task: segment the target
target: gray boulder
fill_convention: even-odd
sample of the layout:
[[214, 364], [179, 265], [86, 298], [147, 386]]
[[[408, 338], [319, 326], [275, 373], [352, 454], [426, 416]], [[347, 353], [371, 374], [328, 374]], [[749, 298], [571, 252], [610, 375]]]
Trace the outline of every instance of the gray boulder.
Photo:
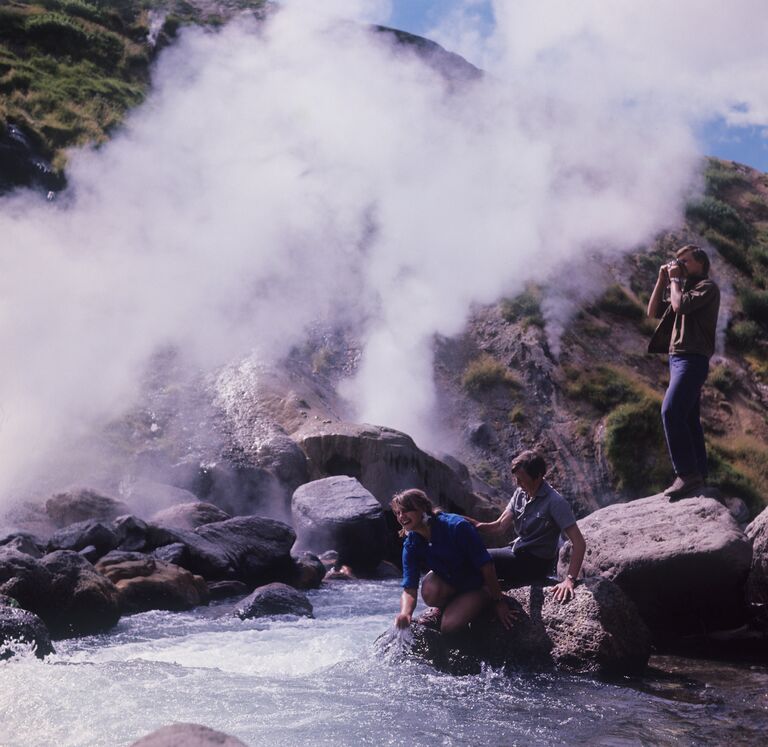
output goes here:
[[274, 582], [260, 587], [239, 603], [234, 614], [241, 619], [248, 619], [260, 617], [280, 615], [290, 615], [314, 618], [312, 605], [304, 593], [286, 584]]
[[195, 501], [175, 505], [158, 512], [152, 516], [151, 521], [156, 524], [167, 527], [192, 530], [204, 525], [231, 519], [231, 515], [213, 504], [199, 501]]
[[382, 508], [378, 500], [353, 477], [337, 476], [314, 481], [301, 486], [295, 491], [292, 501], [293, 523], [297, 533], [299, 548], [319, 553], [332, 549], [338, 552], [339, 562], [357, 568], [375, 568], [385, 555], [387, 543], [387, 529]]
[[291, 585], [300, 589], [307, 589], [318, 588], [321, 584], [326, 574], [326, 567], [322, 561], [315, 555], [309, 552], [302, 552], [292, 555], [294, 567], [290, 580]]
[[310, 426], [295, 438], [309, 459], [311, 479], [315, 480], [331, 476], [344, 475], [355, 478], [376, 497], [383, 508], [388, 508], [390, 500], [395, 493], [408, 488], [419, 488], [425, 490], [433, 502], [447, 510], [471, 516], [486, 521], [497, 518], [502, 505], [494, 505], [487, 499], [473, 493], [468, 479], [462, 479], [456, 471], [440, 460], [418, 448], [408, 435], [389, 428], [336, 422], [331, 424], [318, 424]]
[[130, 513], [129, 507], [123, 502], [102, 494], [90, 488], [76, 488], [68, 491], [56, 494], [46, 502], [46, 512], [54, 524], [60, 528], [75, 523], [90, 520], [108, 522], [120, 515]]
[[123, 515], [115, 519], [112, 523], [111, 527], [116, 537], [116, 549], [126, 551], [143, 551], [147, 549], [149, 528], [147, 523], [141, 519], [133, 515]]
[[21, 644], [32, 645], [35, 654], [38, 658], [42, 658], [54, 651], [47, 628], [41, 619], [36, 615], [28, 611], [15, 607], [0, 604], [0, 661], [12, 657], [16, 652], [16, 645]]
[[156, 609], [177, 611], [191, 609], [202, 604], [207, 604], [209, 597], [207, 585], [203, 579], [177, 566], [140, 553], [116, 553], [103, 559], [96, 564], [96, 570], [101, 573], [113, 583], [117, 590], [120, 609], [123, 614], [131, 614]]
[[201, 725], [185, 723], [177, 723], [159, 729], [133, 743], [130, 747], [248, 747], [245, 743], [236, 738]]
[[221, 551], [227, 559], [232, 570], [230, 577], [252, 586], [290, 577], [293, 567], [290, 551], [296, 539], [295, 531], [289, 526], [279, 521], [257, 516], [244, 516], [202, 526], [195, 530], [195, 534]]
[[227, 549], [194, 531], [179, 529], [169, 529], [161, 528], [163, 537], [166, 541], [162, 544], [157, 543], [152, 553], [156, 557], [167, 562], [172, 562], [208, 580], [223, 580], [235, 578], [237, 574], [237, 570]]
[[64, 550], [79, 551], [89, 546], [93, 546], [98, 554], [102, 555], [116, 548], [118, 544], [118, 538], [114, 531], [103, 523], [95, 520], [88, 520], [72, 524], [59, 530], [53, 534], [49, 541], [48, 546], [48, 551]]
[[210, 582], [207, 584], [209, 596], [211, 600], [215, 600], [224, 599], [232, 597], [243, 597], [248, 594], [249, 588], [243, 583], [239, 581], [232, 580], [228, 581], [224, 581]]
[[[739, 528], [730, 512], [717, 501], [707, 497], [695, 497], [672, 503], [664, 496], [655, 496], [621, 504], [615, 504], [596, 511], [577, 523], [587, 542], [584, 576], [600, 576], [615, 581], [637, 606], [643, 618], [657, 638], [672, 638], [694, 631], [734, 627], [743, 623], [745, 614], [744, 589], [752, 554], [749, 540]], [[570, 543], [566, 543], [559, 554], [559, 573], [565, 574], [570, 557]]]
[[522, 668], [543, 671], [554, 669], [565, 672], [622, 675], [640, 673], [646, 666], [651, 652], [650, 635], [635, 607], [618, 586], [604, 579], [589, 579], [576, 587], [574, 598], [567, 604], [555, 603], [550, 589], [533, 586], [513, 590], [507, 593], [508, 604], [517, 613], [511, 630], [506, 630], [490, 612], [477, 619], [467, 631], [449, 636], [442, 636], [434, 625], [415, 624], [413, 652], [442, 670], [457, 674], [477, 674], [486, 664], [509, 671]]
[[0, 593], [13, 598], [24, 608], [38, 614], [45, 608], [49, 601], [51, 593], [51, 576], [42, 565], [40, 560], [10, 547], [0, 547]]
[[44, 553], [45, 547], [45, 543], [35, 536], [27, 532], [13, 532], [0, 539], [0, 547], [3, 547], [16, 550], [35, 558], [40, 558]]
[[38, 613], [43, 619], [54, 637], [69, 637], [104, 632], [116, 624], [120, 616], [118, 594], [114, 584], [97, 571], [90, 563], [75, 552], [67, 551], [57, 551], [43, 557], [39, 562], [50, 578], [50, 595], [43, 607]]
[[764, 509], [745, 530], [746, 535], [752, 543], [753, 552], [752, 561], [747, 584], [747, 598], [750, 603], [768, 604], [768, 509]]

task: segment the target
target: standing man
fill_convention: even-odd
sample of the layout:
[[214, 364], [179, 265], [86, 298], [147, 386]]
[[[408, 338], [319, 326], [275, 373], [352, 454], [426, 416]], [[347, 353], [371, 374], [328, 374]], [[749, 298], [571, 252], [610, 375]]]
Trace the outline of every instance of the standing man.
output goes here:
[[[709, 360], [714, 353], [720, 300], [720, 289], [708, 276], [710, 264], [707, 254], [698, 246], [689, 244], [676, 251], [674, 262], [660, 266], [658, 277], [648, 305], [647, 316], [661, 319], [649, 343], [648, 352], [669, 354], [670, 382], [662, 404], [662, 420], [669, 453], [676, 476], [675, 480], [664, 492], [673, 500], [678, 500], [704, 484], [708, 471], [704, 435], [700, 420], [700, 402], [701, 390], [708, 374]], [[669, 288], [669, 306], [665, 300], [665, 293]]]
[[569, 503], [545, 480], [546, 466], [544, 459], [535, 451], [524, 451], [511, 462], [511, 469], [519, 486], [499, 518], [492, 522], [478, 522], [471, 519], [480, 533], [491, 536], [507, 533], [513, 527], [518, 536], [511, 546], [489, 550], [498, 576], [511, 586], [522, 586], [543, 581], [555, 571], [561, 532], [571, 540], [573, 548], [567, 574], [564, 580], [553, 587], [554, 599], [566, 603], [573, 597], [575, 584], [585, 555], [586, 545]]

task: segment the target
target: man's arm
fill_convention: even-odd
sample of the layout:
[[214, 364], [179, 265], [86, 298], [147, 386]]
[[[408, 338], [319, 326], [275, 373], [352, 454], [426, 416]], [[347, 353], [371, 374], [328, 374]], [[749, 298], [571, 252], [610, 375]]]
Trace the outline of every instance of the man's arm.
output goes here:
[[659, 270], [659, 274], [654, 288], [650, 298], [647, 310], [647, 316], [651, 318], [657, 318], [661, 317], [663, 310], [663, 299], [665, 290], [670, 283], [667, 265], [662, 265]]
[[581, 569], [586, 549], [586, 543], [580, 530], [576, 523], [563, 530], [566, 535], [572, 544], [572, 551], [568, 571], [565, 579], [553, 588], [554, 599], [562, 603], [568, 602], [573, 597], [575, 582]]
[[509, 509], [505, 509], [497, 520], [490, 522], [481, 522], [467, 518], [481, 534], [491, 537], [501, 534], [507, 534], [513, 526], [513, 514]]

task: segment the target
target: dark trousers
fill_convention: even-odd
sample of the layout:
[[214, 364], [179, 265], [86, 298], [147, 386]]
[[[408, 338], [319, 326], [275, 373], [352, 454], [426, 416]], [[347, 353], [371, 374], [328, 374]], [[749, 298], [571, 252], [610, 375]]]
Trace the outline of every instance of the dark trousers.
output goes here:
[[705, 355], [669, 355], [670, 382], [662, 404], [662, 420], [669, 453], [676, 475], [687, 475], [698, 472], [703, 478], [707, 476], [707, 457], [703, 431], [700, 421], [700, 402], [701, 390], [708, 374], [709, 360]]
[[510, 547], [488, 549], [489, 553], [494, 562], [497, 576], [503, 583], [505, 587], [517, 587], [546, 582], [549, 576], [555, 571], [555, 558], [540, 558], [523, 550], [516, 552]]

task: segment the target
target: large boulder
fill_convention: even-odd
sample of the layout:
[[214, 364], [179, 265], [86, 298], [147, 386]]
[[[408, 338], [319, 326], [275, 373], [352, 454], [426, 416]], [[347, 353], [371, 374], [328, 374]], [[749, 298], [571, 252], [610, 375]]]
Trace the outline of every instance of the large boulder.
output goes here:
[[92, 564], [73, 551], [57, 551], [43, 557], [39, 562], [50, 578], [50, 595], [39, 612], [54, 637], [68, 637], [103, 632], [114, 626], [119, 619], [120, 614], [117, 590], [112, 582], [96, 571]]
[[16, 653], [20, 645], [26, 647], [31, 646], [36, 656], [40, 658], [54, 652], [49, 633], [43, 621], [36, 615], [28, 611], [9, 605], [0, 604], [0, 660], [8, 659]]
[[201, 725], [186, 723], [179, 723], [163, 727], [136, 741], [129, 747], [248, 747], [245, 743], [236, 738]]
[[[588, 546], [583, 568], [585, 576], [600, 576], [615, 581], [636, 604], [643, 618], [658, 638], [674, 638], [693, 631], [735, 627], [743, 622], [745, 613], [744, 589], [752, 554], [750, 541], [739, 528], [730, 512], [716, 500], [703, 496], [672, 502], [663, 495], [607, 506], [577, 522]], [[571, 543], [566, 543], [560, 552], [559, 569], [561, 575], [565, 573], [570, 559]]]
[[649, 632], [632, 603], [617, 585], [604, 579], [590, 579], [576, 587], [574, 598], [565, 605], [554, 600], [550, 589], [535, 586], [516, 589], [507, 593], [508, 604], [516, 613], [512, 629], [507, 631], [489, 611], [479, 618], [464, 633], [442, 636], [433, 625], [414, 624], [413, 652], [442, 670], [457, 674], [478, 673], [486, 664], [509, 671], [522, 668], [544, 671], [552, 669], [571, 673], [632, 674], [642, 672], [648, 661], [651, 649]]
[[102, 494], [90, 488], [76, 488], [68, 491], [56, 494], [46, 502], [46, 512], [54, 524], [60, 528], [78, 522], [89, 520], [108, 522], [120, 515], [130, 513], [129, 507], [123, 502]]
[[27, 532], [13, 532], [0, 539], [0, 547], [4, 547], [9, 549], [13, 549], [36, 558], [42, 557], [46, 546], [39, 538], [32, 534]]
[[237, 569], [227, 548], [191, 530], [161, 528], [162, 530], [159, 536], [164, 542], [153, 542], [151, 546], [155, 548], [152, 553], [158, 559], [176, 564], [208, 580], [223, 580], [235, 578], [237, 574]]
[[12, 547], [5, 546], [0, 548], [0, 593], [13, 598], [25, 609], [39, 614], [47, 606], [51, 593], [51, 577], [39, 560], [25, 553], [20, 552]]
[[768, 604], [768, 509], [764, 509], [745, 530], [746, 535], [752, 543], [753, 553], [751, 566], [747, 586], [747, 598], [750, 603]]
[[315, 424], [296, 435], [297, 441], [309, 459], [311, 479], [315, 480], [331, 476], [344, 475], [355, 478], [387, 509], [394, 493], [409, 488], [419, 488], [424, 490], [436, 504], [447, 510], [471, 516], [481, 520], [494, 520], [504, 505], [494, 505], [488, 500], [473, 493], [469, 482], [442, 461], [418, 448], [409, 435], [386, 427], [336, 422], [331, 424]]
[[319, 553], [332, 549], [339, 553], [339, 562], [355, 568], [375, 568], [385, 555], [387, 543], [387, 528], [382, 508], [378, 500], [353, 477], [337, 476], [314, 481], [301, 486], [294, 492], [292, 503], [293, 523], [297, 533], [297, 547]]
[[111, 528], [115, 535], [116, 539], [116, 549], [124, 551], [143, 551], [148, 549], [148, 536], [150, 531], [149, 526], [145, 521], [133, 515], [123, 515], [115, 519], [112, 523]]
[[309, 552], [301, 552], [292, 555], [294, 569], [290, 579], [290, 584], [295, 587], [301, 589], [306, 589], [319, 588], [327, 572], [325, 564], [315, 555]]
[[177, 611], [190, 609], [208, 602], [209, 596], [207, 585], [203, 578], [177, 566], [140, 553], [117, 552], [104, 557], [95, 566], [96, 570], [108, 578], [117, 588], [120, 609], [123, 614], [130, 614], [156, 609]]
[[274, 582], [258, 588], [251, 594], [240, 602], [234, 613], [239, 619], [248, 619], [268, 616], [285, 615], [313, 617], [313, 607], [304, 593], [284, 583]]
[[79, 551], [89, 546], [93, 546], [99, 556], [103, 555], [116, 548], [118, 544], [118, 537], [112, 529], [103, 523], [95, 520], [88, 520], [72, 524], [59, 530], [53, 534], [49, 541], [48, 546], [48, 551], [63, 550]]
[[227, 512], [212, 504], [200, 501], [194, 501], [175, 505], [158, 512], [151, 517], [152, 522], [161, 526], [192, 530], [204, 525], [227, 520], [233, 517]]
[[243, 516], [199, 527], [194, 533], [224, 553], [232, 570], [231, 577], [253, 586], [283, 579], [289, 578], [293, 568], [290, 552], [296, 538], [294, 530], [283, 522], [258, 516]]

